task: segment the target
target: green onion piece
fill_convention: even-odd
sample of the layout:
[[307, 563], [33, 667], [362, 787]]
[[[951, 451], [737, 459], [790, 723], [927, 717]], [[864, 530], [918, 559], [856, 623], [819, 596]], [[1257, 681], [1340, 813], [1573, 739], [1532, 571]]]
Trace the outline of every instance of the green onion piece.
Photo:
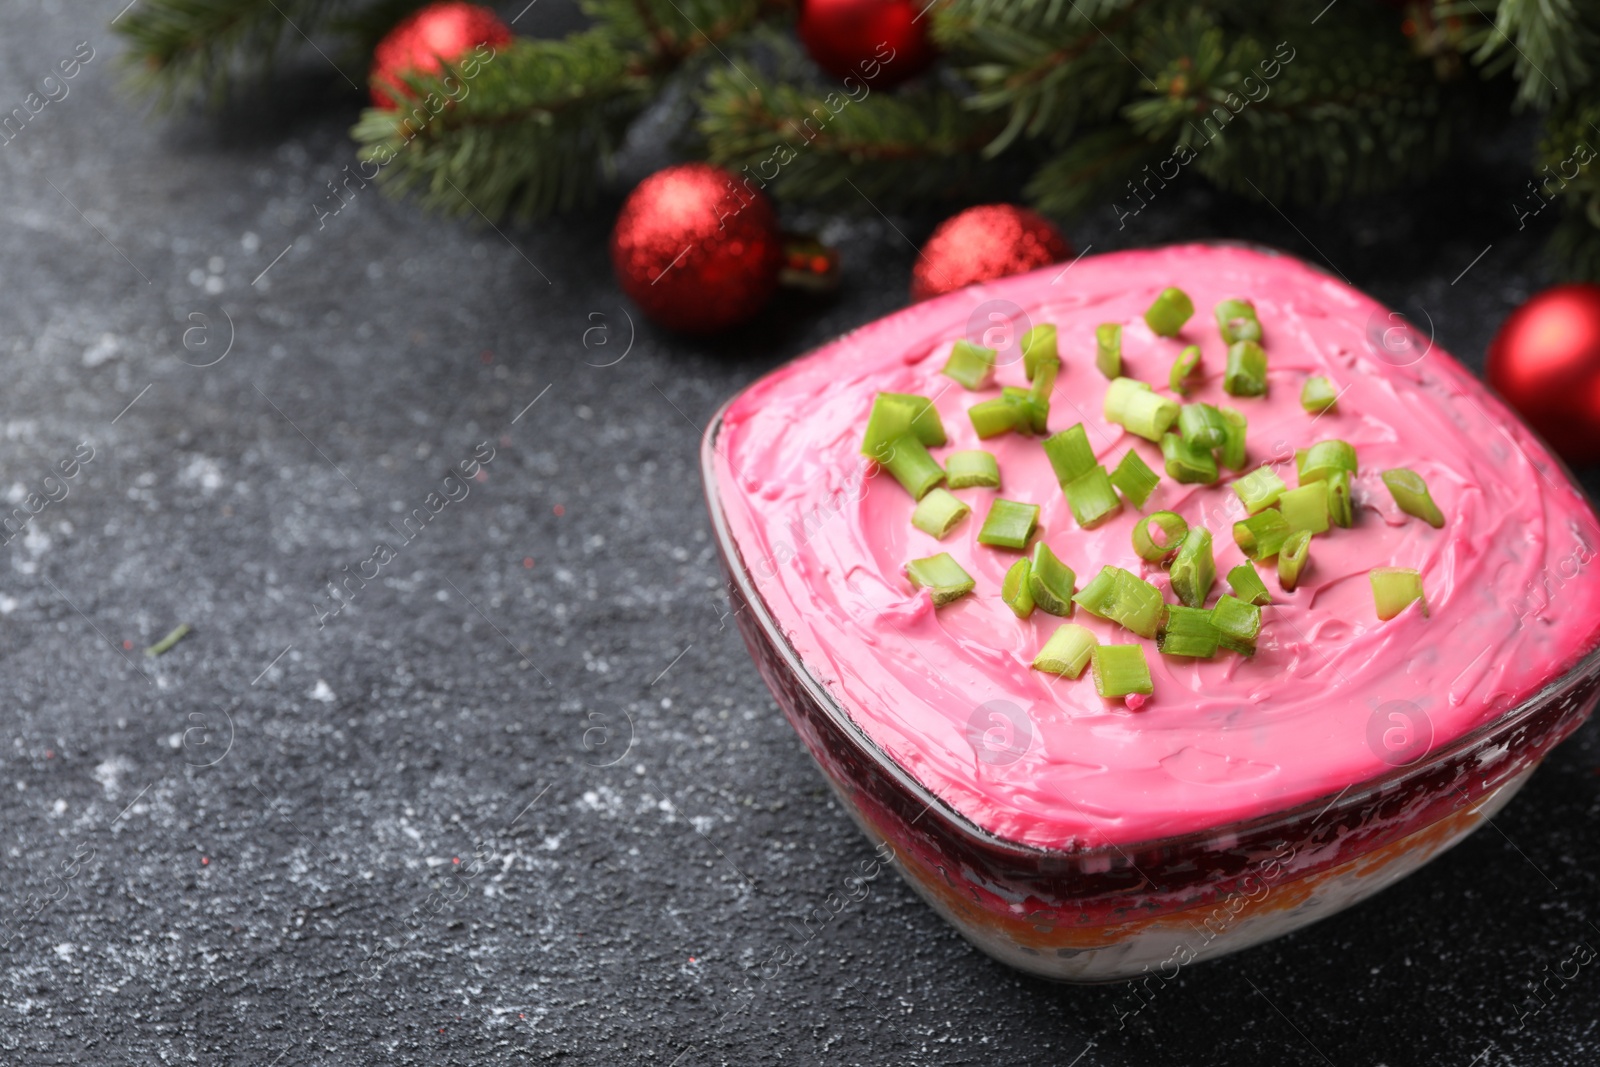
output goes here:
[[922, 444], [914, 435], [906, 434], [887, 444], [877, 457], [879, 463], [893, 475], [915, 500], [919, 500], [944, 479], [944, 472]]
[[1032, 384], [1028, 396], [1032, 418], [1032, 433], [1041, 434], [1048, 432], [1046, 428], [1051, 398], [1060, 370], [1060, 360], [1044, 360], [1036, 369], [1032, 377]]
[[1272, 602], [1267, 588], [1252, 564], [1242, 562], [1228, 573], [1227, 580], [1236, 597], [1247, 603], [1259, 606], [1264, 606]]
[[910, 432], [925, 446], [934, 447], [944, 445], [947, 439], [938, 411], [928, 398], [910, 394], [880, 393], [876, 397], [871, 411], [861, 449], [862, 454], [875, 457], [882, 448], [896, 438]]
[[1156, 395], [1146, 383], [1130, 378], [1123, 377], [1112, 380], [1104, 397], [1103, 414], [1107, 420], [1122, 426], [1129, 431], [1152, 441], [1158, 441], [1177, 419], [1180, 411], [1179, 405], [1169, 399]]
[[1399, 508], [1407, 514], [1422, 519], [1435, 528], [1442, 528], [1445, 524], [1445, 518], [1433, 500], [1422, 476], [1407, 468], [1396, 468], [1383, 472], [1382, 478]]
[[1330, 516], [1327, 490], [1323, 484], [1313, 483], [1296, 489], [1284, 492], [1278, 500], [1278, 509], [1293, 532], [1305, 531], [1312, 535], [1326, 532], [1329, 528]]
[[1218, 650], [1220, 634], [1212, 619], [1212, 612], [1201, 608], [1172, 604], [1167, 610], [1167, 615], [1158, 638], [1158, 648], [1164, 654], [1197, 658], [1213, 658]]
[[1324, 480], [1335, 471], [1346, 470], [1353, 476], [1358, 470], [1357, 456], [1354, 447], [1341, 440], [1331, 439], [1315, 443], [1308, 449], [1295, 451], [1299, 485], [1303, 486], [1311, 482]]
[[1309, 559], [1309, 550], [1312, 534], [1309, 530], [1297, 530], [1289, 535], [1283, 544], [1278, 555], [1277, 568], [1280, 586], [1285, 592], [1292, 592], [1296, 587], [1302, 572]]
[[1057, 628], [1037, 654], [1031, 665], [1035, 669], [1076, 679], [1080, 677], [1099, 641], [1091, 631], [1081, 625], [1069, 623]]
[[1052, 324], [1040, 324], [1032, 327], [1024, 333], [1020, 345], [1022, 351], [1024, 372], [1027, 379], [1033, 382], [1039, 365], [1052, 362], [1059, 364], [1059, 357], [1056, 326]]
[[1244, 655], [1253, 655], [1256, 650], [1256, 645], [1261, 626], [1261, 608], [1224, 593], [1212, 610], [1212, 622], [1219, 634], [1219, 643], [1222, 647]]
[[1326, 376], [1312, 376], [1304, 383], [1300, 399], [1303, 408], [1307, 413], [1320, 414], [1337, 408], [1337, 391], [1331, 381]]
[[1179, 483], [1194, 484], [1210, 484], [1215, 482], [1219, 475], [1217, 464], [1211, 451], [1191, 445], [1177, 434], [1167, 433], [1161, 439], [1161, 446], [1165, 462], [1166, 473]]
[[1030, 572], [1030, 590], [1036, 606], [1046, 613], [1059, 616], [1068, 616], [1072, 613], [1075, 578], [1073, 570], [1058, 558], [1044, 541], [1040, 541], [1034, 546]]
[[1209, 450], [1224, 446], [1227, 436], [1227, 422], [1217, 408], [1209, 404], [1193, 403], [1182, 406], [1178, 422], [1179, 432], [1185, 441], [1194, 448]]
[[1197, 345], [1191, 345], [1184, 348], [1176, 358], [1169, 372], [1169, 386], [1172, 391], [1181, 395], [1188, 395], [1188, 380], [1197, 369], [1201, 358], [1201, 351]]
[[1136, 508], [1142, 508], [1160, 479], [1135, 450], [1129, 449], [1109, 476], [1110, 481]]
[[970, 513], [971, 508], [944, 488], [934, 488], [921, 499], [914, 510], [911, 519], [913, 526], [935, 538], [941, 540]]
[[1096, 366], [1109, 380], [1122, 376], [1121, 336], [1123, 327], [1119, 324], [1107, 323], [1097, 326], [1096, 331], [1097, 352], [1096, 357]]
[[1084, 426], [1080, 423], [1044, 439], [1044, 450], [1059, 484], [1064, 485], [1076, 479], [1096, 467], [1097, 463]]
[[1188, 295], [1180, 289], [1169, 287], [1161, 292], [1144, 314], [1144, 319], [1151, 330], [1156, 334], [1167, 337], [1176, 336], [1194, 312], [1194, 306]]
[[1280, 512], [1274, 509], [1268, 509], [1240, 522], [1236, 522], [1233, 527], [1234, 540], [1249, 559], [1259, 562], [1278, 554], [1284, 542], [1292, 531]]
[[967, 410], [969, 418], [979, 438], [986, 439], [1014, 430], [1029, 414], [1021, 406], [1003, 397], [980, 402]]
[[907, 576], [915, 586], [930, 589], [935, 607], [947, 604], [972, 591], [976, 581], [946, 552], [915, 560], [906, 565]]
[[1203, 606], [1216, 577], [1212, 535], [1204, 527], [1194, 527], [1186, 535], [1170, 568], [1169, 575], [1174, 593], [1183, 605], [1198, 609]]
[[1215, 306], [1214, 312], [1219, 331], [1225, 343], [1232, 344], [1242, 341], [1259, 342], [1262, 338], [1262, 332], [1255, 307], [1248, 301], [1240, 299], [1228, 299], [1220, 302]]
[[152, 645], [145, 648], [144, 653], [146, 657], [155, 658], [163, 655], [174, 647], [186, 636], [193, 631], [191, 624], [184, 622], [179, 624], [161, 639]]
[[996, 357], [995, 350], [974, 344], [964, 339], [953, 342], [951, 352], [941, 372], [970, 390], [984, 389], [989, 383], [993, 373]]
[[1265, 352], [1257, 342], [1248, 340], [1232, 343], [1228, 349], [1223, 386], [1228, 395], [1253, 397], [1265, 395], [1267, 388], [1267, 360]]
[[1369, 576], [1377, 614], [1380, 620], [1386, 621], [1400, 614], [1414, 601], [1420, 603], [1420, 611], [1424, 617], [1428, 617], [1428, 608], [1419, 571], [1411, 569], [1380, 567], [1371, 569]]
[[979, 543], [1018, 550], [1025, 549], [1037, 525], [1039, 506], [997, 498], [992, 504], [977, 538]]
[[[1171, 511], [1158, 511], [1138, 521], [1132, 531], [1133, 548], [1140, 558], [1148, 562], [1158, 562], [1175, 553], [1189, 530], [1188, 524], [1182, 517]], [[1148, 530], [1151, 522], [1157, 526], [1162, 537], [1158, 543]]]
[[1002, 400], [1016, 409], [1017, 413], [1015, 429], [1019, 432], [1026, 434], [1033, 434], [1035, 425], [1041, 425], [1046, 421], [1048, 412], [1048, 399], [1041, 403], [1035, 400], [1031, 390], [1019, 387], [1007, 386], [1002, 389]]
[[1223, 407], [1219, 409], [1226, 425], [1226, 439], [1222, 447], [1220, 459], [1221, 465], [1231, 470], [1242, 470], [1246, 465], [1246, 441], [1247, 421], [1244, 415], [1232, 408]]
[[1000, 474], [996, 458], [988, 451], [972, 450], [951, 452], [945, 459], [946, 481], [950, 489], [958, 489], [974, 487], [999, 488], [1000, 484]]
[[1138, 645], [1097, 645], [1091, 652], [1092, 671], [1097, 692], [1102, 698], [1113, 699], [1135, 694], [1148, 695], [1154, 691], [1143, 647]]
[[1155, 638], [1166, 607], [1160, 592], [1155, 586], [1121, 568], [1107, 564], [1086, 586], [1073, 597], [1074, 602], [1093, 615], [1112, 621], [1147, 639]]
[[1275, 504], [1287, 489], [1286, 485], [1270, 467], [1261, 466], [1233, 482], [1232, 487], [1247, 510], [1247, 514], [1256, 514]]
[[1104, 467], [1098, 465], [1081, 476], [1066, 484], [1062, 488], [1077, 523], [1084, 529], [1092, 529], [1121, 511], [1122, 504]]
[[1002, 599], [1018, 618], [1025, 619], [1031, 615], [1035, 606], [1035, 600], [1031, 591], [1031, 565], [1028, 559], [1024, 558], [1016, 561], [1008, 570], [1002, 581], [1001, 595]]
[[1323, 480], [1327, 495], [1329, 516], [1332, 523], [1344, 528], [1353, 526], [1353, 506], [1350, 481], [1352, 475], [1346, 470], [1339, 470], [1332, 473]]

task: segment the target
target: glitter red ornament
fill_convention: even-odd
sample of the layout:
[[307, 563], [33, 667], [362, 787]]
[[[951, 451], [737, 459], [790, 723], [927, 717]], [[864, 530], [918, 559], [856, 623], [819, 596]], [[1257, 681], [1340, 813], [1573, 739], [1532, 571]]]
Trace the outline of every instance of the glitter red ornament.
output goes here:
[[512, 32], [491, 9], [463, 2], [439, 2], [420, 9], [393, 28], [375, 47], [369, 77], [371, 97], [377, 107], [391, 109], [399, 107], [399, 101], [413, 95], [400, 76], [406, 73], [436, 74], [441, 68], [441, 59], [453, 63], [482, 44], [501, 46], [512, 41]]
[[668, 167], [643, 180], [626, 199], [613, 229], [610, 248], [614, 269], [624, 291], [651, 319], [670, 329], [690, 333], [710, 333], [738, 324], [754, 316], [774, 294], [784, 262], [784, 243], [773, 204], [763, 193], [737, 181], [733, 174], [707, 163], [690, 163]]
[[797, 33], [812, 59], [825, 71], [840, 79], [854, 77], [876, 87], [887, 87], [904, 81], [925, 69], [937, 55], [928, 34], [929, 20], [923, 18], [926, 0], [919, 4], [910, 0], [803, 0], [797, 24]]
[[1533, 296], [1509, 315], [1490, 344], [1486, 375], [1491, 386], [1537, 430], [1556, 451], [1574, 465], [1600, 464], [1600, 284], [1568, 284], [1551, 287]]
[[1021, 273], [1065, 259], [1072, 253], [1069, 245], [1054, 225], [1031, 210], [1013, 205], [997, 204], [971, 207], [940, 224], [926, 242], [912, 271], [911, 296], [915, 302], [950, 292], [970, 284]]

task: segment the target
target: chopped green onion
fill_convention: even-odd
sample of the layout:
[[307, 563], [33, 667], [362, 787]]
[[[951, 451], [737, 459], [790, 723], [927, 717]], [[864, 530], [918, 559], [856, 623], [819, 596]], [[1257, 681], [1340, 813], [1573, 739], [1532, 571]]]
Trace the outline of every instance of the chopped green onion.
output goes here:
[[941, 372], [970, 390], [984, 389], [989, 383], [993, 373], [996, 357], [995, 350], [974, 344], [964, 339], [957, 339]]
[[1147, 384], [1131, 378], [1119, 377], [1110, 382], [1105, 396], [1103, 412], [1107, 421], [1120, 425], [1130, 432], [1156, 443], [1179, 417], [1180, 407], [1176, 402], [1155, 394]]
[[1399, 508], [1405, 513], [1422, 519], [1435, 528], [1443, 528], [1446, 519], [1431, 497], [1424, 479], [1409, 468], [1396, 468], [1383, 472], [1382, 478]]
[[1084, 529], [1092, 529], [1121, 511], [1122, 505], [1103, 466], [1098, 465], [1078, 478], [1065, 484], [1062, 488], [1077, 523]]
[[1262, 606], [1271, 603], [1270, 592], [1251, 563], [1241, 563], [1228, 573], [1227, 580], [1236, 597], [1247, 603]]
[[1246, 464], [1246, 441], [1247, 421], [1244, 415], [1232, 408], [1223, 407], [1219, 409], [1226, 424], [1227, 435], [1221, 451], [1220, 463], [1231, 470], [1242, 470]]
[[1035, 669], [1077, 679], [1090, 662], [1093, 651], [1099, 644], [1093, 632], [1080, 625], [1068, 623], [1057, 628], [1034, 658], [1031, 665]]
[[1097, 326], [1096, 331], [1097, 352], [1096, 359], [1096, 366], [1109, 380], [1122, 376], [1121, 336], [1123, 327], [1119, 324], [1108, 323]]
[[1425, 617], [1429, 614], [1420, 572], [1411, 569], [1380, 567], [1371, 569], [1369, 576], [1378, 618], [1384, 621], [1394, 618], [1407, 608], [1412, 602], [1419, 602], [1421, 614]]
[[1059, 485], [1065, 485], [1093, 469], [1097, 464], [1093, 450], [1088, 440], [1085, 426], [1080, 423], [1044, 439], [1043, 447]]
[[1257, 342], [1246, 340], [1232, 343], [1228, 349], [1223, 386], [1228, 395], [1253, 397], [1265, 395], [1267, 389], [1267, 360], [1265, 352]]
[[1278, 508], [1292, 531], [1305, 531], [1312, 535], [1328, 531], [1330, 520], [1328, 494], [1324, 485], [1315, 482], [1296, 489], [1284, 492], [1278, 500]]
[[1249, 559], [1259, 562], [1278, 554], [1284, 542], [1292, 531], [1280, 512], [1274, 509], [1267, 509], [1245, 520], [1235, 523], [1233, 527], [1234, 540]]
[[1179, 352], [1169, 372], [1169, 386], [1172, 391], [1181, 395], [1188, 395], [1188, 380], [1197, 369], [1201, 358], [1201, 351], [1197, 345], [1189, 345]]
[[[1189, 529], [1187, 521], [1172, 511], [1158, 511], [1138, 521], [1132, 531], [1133, 548], [1140, 558], [1148, 562], [1158, 562], [1175, 553]], [[1152, 536], [1148, 528], [1152, 522], [1157, 526], [1162, 536], [1158, 543]]]
[[1353, 506], [1350, 481], [1352, 475], [1346, 470], [1339, 470], [1332, 473], [1323, 480], [1328, 501], [1328, 509], [1331, 522], [1343, 528], [1350, 528], [1353, 524]]
[[968, 409], [969, 418], [979, 439], [987, 439], [1015, 429], [1028, 415], [1026, 410], [1003, 396], [981, 402]]
[[1174, 287], [1169, 287], [1161, 292], [1144, 314], [1144, 319], [1151, 330], [1158, 335], [1169, 337], [1176, 336], [1195, 311], [1193, 304], [1186, 292]]
[[1052, 324], [1040, 324], [1032, 327], [1024, 333], [1020, 345], [1023, 356], [1023, 365], [1026, 378], [1030, 381], [1034, 380], [1038, 367], [1043, 363], [1054, 362], [1059, 364], [1059, 358], [1056, 326]]
[[1219, 643], [1222, 647], [1244, 655], [1253, 655], [1256, 650], [1256, 645], [1261, 626], [1261, 608], [1232, 596], [1224, 594], [1212, 610], [1212, 621], [1219, 634]]
[[906, 434], [889, 443], [877, 456], [878, 462], [893, 475], [915, 500], [919, 500], [944, 479], [944, 472], [922, 444], [914, 435]]
[[1339, 439], [1330, 439], [1313, 444], [1309, 449], [1295, 451], [1299, 485], [1303, 486], [1311, 482], [1324, 480], [1335, 471], [1346, 470], [1353, 476], [1358, 470], [1357, 456], [1354, 447]]
[[934, 447], [944, 445], [947, 439], [938, 411], [928, 398], [910, 394], [879, 393], [874, 400], [861, 449], [862, 454], [875, 457], [882, 448], [896, 438], [910, 432], [925, 446]]
[[1292, 592], [1296, 587], [1302, 572], [1309, 559], [1309, 549], [1312, 535], [1310, 531], [1301, 529], [1291, 533], [1282, 546], [1278, 555], [1277, 568], [1280, 586], [1285, 592]]
[[1303, 408], [1307, 413], [1319, 414], [1332, 410], [1336, 410], [1338, 393], [1331, 381], [1326, 376], [1312, 376], [1304, 383], [1300, 399]]
[[1008, 570], [1003, 580], [1001, 593], [1002, 599], [1018, 618], [1025, 619], [1031, 615], [1035, 606], [1035, 600], [1031, 591], [1031, 563], [1025, 558], [1016, 561]]
[[1048, 417], [1048, 399], [1037, 401], [1030, 390], [1019, 387], [1007, 386], [1002, 389], [1002, 400], [1016, 409], [1017, 413], [1015, 429], [1019, 432], [1026, 434], [1032, 434], [1036, 425], [1043, 425]]
[[1170, 568], [1169, 575], [1173, 591], [1183, 605], [1198, 609], [1203, 606], [1216, 577], [1212, 535], [1204, 527], [1195, 527], [1188, 531]]
[[1203, 403], [1193, 403], [1182, 406], [1178, 422], [1179, 432], [1185, 441], [1194, 448], [1208, 450], [1223, 446], [1227, 436], [1227, 422], [1216, 407]]
[[1031, 560], [1030, 579], [1030, 589], [1036, 606], [1047, 613], [1059, 616], [1067, 616], [1072, 613], [1075, 576], [1073, 570], [1058, 558], [1044, 541], [1035, 544]]
[[951, 452], [945, 459], [946, 481], [950, 489], [958, 489], [974, 487], [999, 488], [1000, 484], [1000, 474], [997, 461], [993, 454], [986, 451], [972, 450]]
[[193, 631], [191, 624], [184, 622], [179, 624], [165, 636], [154, 644], [145, 648], [144, 653], [146, 657], [155, 658], [163, 655], [174, 647], [186, 636]]
[[1107, 564], [1088, 584], [1073, 597], [1074, 602], [1093, 615], [1118, 623], [1133, 632], [1148, 639], [1156, 635], [1166, 607], [1160, 592], [1154, 585], [1125, 570]]
[[1109, 476], [1110, 481], [1136, 508], [1142, 508], [1160, 478], [1134, 449], [1129, 449]]
[[1158, 648], [1163, 654], [1200, 658], [1213, 658], [1218, 650], [1220, 634], [1212, 619], [1212, 612], [1201, 608], [1172, 604], [1168, 610], [1158, 638]]
[[1060, 360], [1043, 360], [1032, 375], [1032, 385], [1028, 393], [1029, 406], [1032, 417], [1031, 429], [1033, 433], [1042, 434], [1047, 432], [1046, 428], [1051, 398], [1060, 369]]
[[1214, 312], [1219, 331], [1225, 343], [1232, 344], [1242, 341], [1259, 342], [1262, 338], [1262, 331], [1255, 307], [1248, 301], [1240, 299], [1226, 299], [1216, 305]]
[[1177, 482], [1191, 484], [1212, 484], [1218, 479], [1219, 473], [1215, 459], [1211, 451], [1191, 445], [1177, 434], [1167, 433], [1162, 437], [1160, 442], [1164, 458], [1166, 473]]
[[1018, 502], [997, 498], [992, 504], [977, 538], [980, 543], [994, 546], [1021, 550], [1025, 548], [1035, 529], [1040, 509], [1038, 505]]
[[906, 565], [907, 576], [915, 586], [930, 589], [935, 607], [947, 604], [972, 591], [976, 581], [946, 552], [915, 560]]
[[1097, 692], [1102, 698], [1113, 699], [1135, 694], [1148, 695], [1153, 693], [1153, 685], [1143, 647], [1138, 645], [1097, 645], [1091, 652], [1092, 672]]
[[914, 510], [911, 519], [913, 526], [935, 538], [941, 540], [970, 513], [971, 507], [943, 488], [934, 488], [921, 499]]
[[1245, 507], [1248, 514], [1256, 514], [1275, 504], [1288, 488], [1271, 467], [1261, 466], [1233, 482], [1232, 487]]

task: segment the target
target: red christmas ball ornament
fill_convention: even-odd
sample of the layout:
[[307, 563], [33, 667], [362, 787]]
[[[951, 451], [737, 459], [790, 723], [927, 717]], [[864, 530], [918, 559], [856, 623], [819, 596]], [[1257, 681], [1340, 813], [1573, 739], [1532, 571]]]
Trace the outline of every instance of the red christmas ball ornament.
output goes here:
[[413, 93], [400, 77], [407, 73], [431, 74], [441, 70], [441, 60], [453, 63], [483, 44], [501, 46], [512, 41], [512, 32], [491, 9], [479, 5], [451, 0], [432, 4], [419, 10], [394, 27], [376, 46], [369, 74], [369, 84], [373, 103], [380, 108], [394, 109]]
[[1563, 284], [1541, 291], [1512, 312], [1501, 326], [1488, 350], [1487, 377], [1490, 385], [1538, 431], [1554, 449], [1575, 466], [1600, 462], [1600, 284]]
[[924, 300], [976, 283], [1020, 273], [1066, 259], [1072, 251], [1055, 225], [1029, 209], [1005, 204], [970, 207], [940, 224], [926, 242], [912, 271], [911, 296], [914, 301]]
[[670, 329], [690, 333], [711, 333], [751, 319], [772, 296], [785, 262], [784, 240], [772, 202], [765, 194], [737, 181], [732, 173], [710, 164], [690, 163], [667, 167], [642, 181], [625, 200], [612, 232], [610, 248], [615, 273], [625, 293], [653, 320]]
[[854, 78], [876, 87], [888, 87], [904, 81], [923, 71], [937, 55], [928, 33], [928, 21], [923, 19], [924, 5], [910, 0], [802, 0], [796, 32], [813, 60], [825, 71], [839, 79]]

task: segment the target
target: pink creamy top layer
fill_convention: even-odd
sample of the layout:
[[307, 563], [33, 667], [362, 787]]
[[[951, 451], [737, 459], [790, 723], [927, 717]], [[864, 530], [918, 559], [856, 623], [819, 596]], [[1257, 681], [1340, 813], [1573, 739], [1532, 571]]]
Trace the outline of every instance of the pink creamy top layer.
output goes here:
[[[1202, 830], [1312, 800], [1387, 771], [1389, 712], [1415, 706], [1435, 748], [1482, 724], [1563, 674], [1600, 642], [1600, 580], [1590, 562], [1600, 541], [1593, 512], [1546, 451], [1499, 402], [1442, 350], [1407, 340], [1375, 301], [1291, 258], [1237, 247], [1184, 246], [1095, 257], [951, 294], [882, 319], [762, 378], [727, 407], [717, 442], [716, 491], [760, 597], [811, 671], [873, 742], [958, 813], [997, 836], [1039, 847], [1101, 847]], [[1063, 365], [1048, 419], [1052, 434], [1082, 420], [1099, 458], [1109, 469], [1132, 447], [1160, 474], [1161, 450], [1102, 418], [1106, 380], [1094, 367], [1096, 324], [1123, 323], [1124, 372], [1165, 390], [1169, 366], [1183, 345], [1198, 343], [1204, 356], [1188, 400], [1229, 405], [1247, 415], [1250, 464], [1273, 461], [1293, 488], [1293, 449], [1336, 436], [1358, 449], [1355, 526], [1315, 537], [1300, 588], [1285, 595], [1270, 567], [1260, 568], [1272, 596], [1253, 658], [1223, 652], [1213, 661], [1163, 657], [1153, 643], [1077, 609], [1072, 619], [1106, 642], [1144, 644], [1155, 692], [1141, 711], [1099, 697], [1088, 674], [1078, 682], [1029, 669], [1034, 654], [1063, 619], [1040, 612], [1019, 621], [1000, 599], [1002, 575], [1019, 554], [977, 544], [978, 530], [995, 496], [1041, 505], [1040, 534], [1084, 583], [1107, 563], [1150, 579], [1174, 602], [1163, 567], [1142, 562], [1130, 546], [1135, 507], [1091, 532], [1077, 527], [1037, 437], [976, 438], [965, 409], [1025, 380], [1019, 360], [999, 367], [993, 388], [971, 393], [939, 373], [948, 347], [988, 301], [1010, 301], [1033, 323], [1056, 323]], [[950, 440], [933, 455], [980, 447], [997, 455], [1002, 488], [956, 490], [973, 513], [941, 543], [911, 526], [911, 496], [857, 453], [870, 407], [879, 390], [934, 396]], [[1213, 532], [1218, 579], [1208, 604], [1226, 590], [1225, 573], [1244, 559], [1230, 532], [1244, 513], [1227, 471], [1216, 486], [1181, 485], [1164, 476], [1141, 513], [1170, 509]], [[1269, 358], [1269, 395], [1232, 399], [1221, 390], [1225, 353], [1211, 309], [1228, 296], [1255, 301]], [[902, 575], [906, 561], [947, 550], [977, 581], [976, 592], [939, 610]], [[1385, 624], [1376, 618], [1367, 572], [1378, 565], [1419, 569], [1431, 615], [1411, 609]], [[1378, 475], [1400, 465], [1422, 474], [1448, 522], [1441, 530], [1399, 513]], [[1174, 284], [1192, 296], [1197, 312], [1177, 338], [1156, 337], [1141, 319], [1157, 292]], [[1309, 375], [1326, 374], [1341, 392], [1337, 410], [1314, 419], [1298, 402]]]

